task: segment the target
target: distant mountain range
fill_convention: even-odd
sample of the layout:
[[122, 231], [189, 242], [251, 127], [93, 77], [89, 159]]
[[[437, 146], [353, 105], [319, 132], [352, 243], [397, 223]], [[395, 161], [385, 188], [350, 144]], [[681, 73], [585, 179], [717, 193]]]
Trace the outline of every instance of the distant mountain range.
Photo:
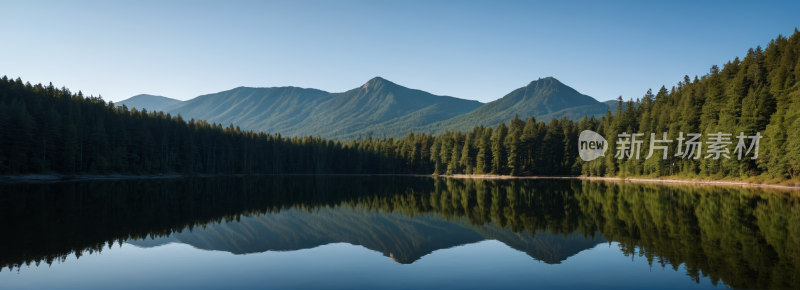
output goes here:
[[564, 117], [577, 120], [586, 116], [604, 116], [610, 106], [580, 93], [552, 77], [535, 80], [495, 101], [484, 104], [477, 101], [435, 95], [419, 90], [404, 87], [377, 76], [361, 86], [342, 93], [331, 93], [319, 90], [294, 87], [257, 88], [241, 87], [218, 93], [201, 96], [185, 101], [150, 95], [138, 95], [117, 103], [132, 108], [162, 111], [175, 115], [179, 114], [185, 119], [195, 118], [225, 125], [233, 124], [245, 130], [263, 131], [269, 133], [280, 133], [285, 136], [317, 136], [335, 139], [355, 139], [369, 136], [384, 137], [400, 137], [412, 132], [434, 134], [455, 130], [466, 131], [476, 126], [494, 126], [508, 121], [516, 115], [526, 119], [532, 116], [539, 120], [547, 121]]
[[539, 120], [547, 122], [555, 118], [567, 117], [576, 121], [585, 116], [600, 116], [605, 115], [609, 107], [593, 98], [582, 94], [551, 77], [530, 82], [527, 86], [514, 90], [498, 100], [490, 102], [471, 112], [443, 121], [438, 122], [424, 127], [412, 128], [414, 132], [427, 132], [436, 134], [456, 130], [464, 132], [480, 125], [489, 126], [494, 126], [503, 122], [507, 122], [516, 115], [525, 120], [532, 116]]
[[151, 95], [145, 94], [141, 94], [132, 97], [121, 102], [116, 105], [121, 105], [124, 103], [127, 107], [132, 108], [136, 108], [140, 109], [145, 108], [150, 111], [164, 111], [165, 108], [171, 105], [176, 104], [182, 102], [179, 100], [173, 99], [161, 96]]

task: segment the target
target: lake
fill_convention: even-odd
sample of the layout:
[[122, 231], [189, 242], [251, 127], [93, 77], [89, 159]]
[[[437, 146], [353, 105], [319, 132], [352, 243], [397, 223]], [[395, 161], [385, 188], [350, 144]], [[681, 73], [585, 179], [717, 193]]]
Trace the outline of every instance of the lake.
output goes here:
[[371, 176], [253, 176], [85, 181], [42, 184], [0, 184], [0, 289], [175, 289], [422, 289], [708, 289], [713, 288], [800, 289], [800, 192], [774, 189], [569, 180], [496, 180]]

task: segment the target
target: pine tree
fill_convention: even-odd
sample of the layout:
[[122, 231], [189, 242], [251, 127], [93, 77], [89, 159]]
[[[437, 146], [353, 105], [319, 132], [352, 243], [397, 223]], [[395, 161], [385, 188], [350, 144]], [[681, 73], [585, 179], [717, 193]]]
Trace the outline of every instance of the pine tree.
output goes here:
[[[36, 123], [33, 117], [29, 113], [25, 104], [13, 99], [5, 111], [9, 113], [9, 124], [15, 124], [9, 127], [9, 131], [7, 136], [14, 136], [14, 138], [10, 138], [12, 150], [6, 151], [10, 154], [9, 164], [12, 171], [20, 173], [31, 173], [32, 167], [30, 163], [30, 153], [32, 146], [34, 134], [36, 129]], [[21, 79], [17, 81], [21, 84]]]
[[521, 145], [521, 141], [522, 133], [524, 126], [520, 125], [516, 126], [511, 126], [514, 128], [504, 141], [508, 150], [508, 166], [510, 171], [509, 175], [515, 176], [519, 175], [522, 171], [520, 157]]
[[493, 129], [489, 127], [485, 128], [480, 141], [480, 145], [478, 149], [476, 172], [476, 174], [489, 174], [492, 169], [492, 159], [491, 155], [492, 145], [491, 137], [493, 134]]
[[552, 175], [563, 174], [562, 164], [564, 153], [564, 146], [563, 142], [564, 138], [564, 134], [563, 129], [560, 123], [557, 119], [553, 119], [547, 126], [547, 131], [542, 143], [543, 149], [541, 154], [542, 154], [545, 172]]
[[64, 125], [63, 130], [64, 141], [62, 158], [63, 156], [63, 166], [62, 171], [68, 174], [75, 174], [78, 170], [76, 162], [78, 147], [78, 135], [76, 127], [72, 121], [72, 117], [68, 116], [62, 117]]
[[472, 157], [473, 153], [472, 146], [473, 140], [472, 140], [474, 133], [468, 133], [466, 137], [460, 156], [460, 163], [461, 167], [465, 174], [469, 174], [469, 175], [473, 174], [473, 166]]
[[461, 158], [460, 157], [462, 149], [459, 145], [458, 142], [455, 142], [452, 152], [451, 156], [451, 160], [448, 165], [447, 172], [448, 175], [461, 173], [460, 162], [459, 162]]
[[439, 151], [441, 150], [441, 138], [437, 138], [434, 142], [431, 151], [431, 157], [432, 161], [434, 164], [434, 170], [433, 174], [435, 175], [439, 175], [443, 172], [441, 163]]
[[507, 166], [508, 162], [507, 155], [507, 151], [505, 145], [505, 140], [508, 133], [508, 129], [505, 124], [506, 123], [501, 123], [498, 127], [496, 131], [491, 140], [492, 144], [492, 157], [493, 155], [492, 164], [492, 168], [491, 173], [501, 175], [506, 173]]
[[523, 160], [524, 171], [532, 171], [535, 164], [536, 157], [538, 156], [538, 146], [537, 146], [540, 141], [538, 138], [539, 133], [538, 130], [539, 126], [533, 116], [527, 121], [523, 130], [523, 134], [520, 140], [521, 159]]
[[[0, 99], [0, 174], [6, 173], [9, 167], [5, 164], [7, 159], [4, 153], [4, 149], [9, 145], [4, 144], [6, 140], [4, 137], [6, 136], [8, 127], [8, 122], [5, 117], [8, 115], [4, 100]], [[2, 81], [5, 82], [5, 76]]]

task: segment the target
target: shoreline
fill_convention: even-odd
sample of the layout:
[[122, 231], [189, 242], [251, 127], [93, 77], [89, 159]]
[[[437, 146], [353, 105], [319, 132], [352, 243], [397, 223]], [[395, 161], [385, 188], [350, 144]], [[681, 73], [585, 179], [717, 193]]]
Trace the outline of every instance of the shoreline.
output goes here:
[[190, 174], [168, 173], [170, 174], [146, 175], [105, 174], [66, 175], [58, 174], [28, 174], [6, 175], [0, 175], [0, 184], [5, 183], [52, 183], [76, 181], [103, 180], [124, 180], [147, 179], [187, 178], [192, 177], [208, 178], [209, 177], [236, 177], [259, 176], [394, 176], [417, 177], [434, 177], [434, 175], [406, 174], [266, 174], [262, 173], [246, 174]]
[[149, 175], [126, 175], [120, 174], [98, 175], [77, 175], [43, 174], [0, 175], [0, 183], [51, 183], [75, 181], [101, 180], [152, 179], [198, 177], [204, 178], [209, 177], [235, 177], [258, 176], [388, 176], [411, 177], [438, 177], [468, 179], [540, 179], [563, 180], [571, 179], [597, 181], [634, 182], [678, 184], [711, 185], [774, 188], [800, 190], [800, 182], [793, 185], [763, 184], [740, 181], [681, 179], [635, 178], [609, 177], [567, 176], [513, 176], [491, 175], [432, 175], [410, 174], [180, 174], [173, 173], [169, 174]]
[[800, 184], [794, 185], [763, 184], [740, 181], [712, 180], [684, 179], [665, 179], [643, 178], [602, 177], [572, 176], [509, 176], [487, 175], [438, 175], [444, 177], [470, 179], [576, 179], [581, 180], [604, 181], [633, 182], [656, 183], [688, 184], [701, 185], [716, 185], [731, 186], [754, 187], [775, 188], [800, 190]]

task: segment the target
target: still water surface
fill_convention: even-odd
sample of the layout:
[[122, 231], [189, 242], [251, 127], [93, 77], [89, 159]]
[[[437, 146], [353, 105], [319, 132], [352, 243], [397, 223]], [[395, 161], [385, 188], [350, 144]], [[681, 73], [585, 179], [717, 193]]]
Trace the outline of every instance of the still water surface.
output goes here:
[[407, 289], [429, 288], [448, 289], [525, 288], [595, 289], [708, 289], [713, 288], [800, 289], [800, 196], [797, 192], [728, 187], [668, 186], [651, 184], [553, 180], [476, 180], [412, 177], [234, 177], [74, 182], [47, 184], [0, 184], [0, 267], [0, 289], [98, 289], [171, 288], [204, 289], [236, 288], [251, 289]]

